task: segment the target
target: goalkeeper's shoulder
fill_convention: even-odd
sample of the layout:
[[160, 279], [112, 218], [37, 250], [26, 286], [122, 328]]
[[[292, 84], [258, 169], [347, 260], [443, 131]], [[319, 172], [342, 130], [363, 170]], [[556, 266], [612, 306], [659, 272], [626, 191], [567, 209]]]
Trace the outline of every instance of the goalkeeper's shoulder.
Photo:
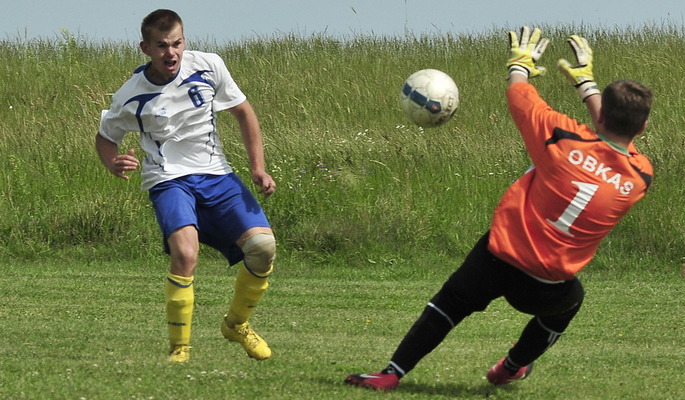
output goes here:
[[630, 161], [633, 166], [639, 171], [650, 176], [654, 175], [653, 167], [649, 158], [649, 157], [642, 153], [638, 150], [632, 141], [628, 148], [628, 151], [630, 155]]

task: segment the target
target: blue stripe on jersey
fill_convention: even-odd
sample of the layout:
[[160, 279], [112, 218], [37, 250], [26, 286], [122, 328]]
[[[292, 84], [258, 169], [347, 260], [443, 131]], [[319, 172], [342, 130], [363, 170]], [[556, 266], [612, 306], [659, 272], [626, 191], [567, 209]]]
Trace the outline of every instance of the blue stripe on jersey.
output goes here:
[[151, 63], [146, 63], [148, 64], [144, 64], [136, 68], [133, 73], [134, 75], [139, 73], [145, 70], [145, 68]]
[[211, 70], [201, 70], [194, 73], [187, 78], [182, 81], [179, 85], [179, 87], [184, 85], [185, 84], [193, 82], [201, 82], [213, 87], [210, 82], [203, 78], [202, 74], [206, 72], [214, 72]]
[[159, 96], [163, 93], [160, 92], [156, 93], [143, 94], [133, 97], [124, 103], [124, 106], [132, 102], [137, 101], [139, 102], [138, 106], [136, 110], [135, 116], [139, 124], [140, 132], [145, 132], [143, 125], [142, 119], [140, 116], [144, 107], [146, 103]]

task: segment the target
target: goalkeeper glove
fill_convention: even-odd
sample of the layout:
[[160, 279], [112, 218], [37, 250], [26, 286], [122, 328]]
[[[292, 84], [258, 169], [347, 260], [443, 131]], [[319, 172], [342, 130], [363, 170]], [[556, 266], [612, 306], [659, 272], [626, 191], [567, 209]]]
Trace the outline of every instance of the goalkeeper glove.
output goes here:
[[524, 26], [521, 30], [520, 44], [515, 32], [509, 30], [510, 56], [506, 65], [510, 75], [513, 73], [520, 73], [532, 78], [543, 74], [547, 71], [545, 67], [535, 65], [545, 50], [550, 41], [546, 38], [540, 39], [541, 31], [539, 28], [535, 28], [531, 34], [528, 26]]
[[567, 77], [575, 87], [582, 101], [585, 101], [589, 96], [601, 93], [594, 79], [593, 72], [593, 53], [586, 39], [577, 35], [571, 35], [567, 40], [576, 58], [576, 65], [574, 66], [565, 59], [560, 59], [557, 64], [559, 68]]

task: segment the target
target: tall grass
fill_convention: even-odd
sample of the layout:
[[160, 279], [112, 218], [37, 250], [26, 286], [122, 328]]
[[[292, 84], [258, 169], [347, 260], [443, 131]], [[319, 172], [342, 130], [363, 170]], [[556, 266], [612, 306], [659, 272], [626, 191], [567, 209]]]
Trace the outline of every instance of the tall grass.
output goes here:
[[[207, 42], [191, 43], [192, 48], [219, 53], [259, 114], [265, 139], [268, 167], [280, 189], [263, 205], [278, 235], [281, 252], [313, 258], [333, 255], [355, 261], [389, 262], [427, 252], [461, 256], [487, 227], [493, 209], [506, 187], [527, 168], [529, 161], [504, 103], [504, 62], [508, 51], [504, 30], [484, 34], [423, 37], [298, 38], [289, 36], [226, 44]], [[67, 33], [55, 40], [4, 40], [0, 46], [0, 138], [0, 169], [4, 172], [0, 184], [0, 255], [26, 259], [79, 256], [131, 259], [160, 252], [158, 230], [145, 192], [140, 192], [138, 173], [128, 183], [113, 177], [100, 164], [92, 146], [101, 110], [108, 107], [109, 97], [145, 59], [132, 43], [90, 42]], [[544, 29], [553, 42], [540, 63], [551, 71], [535, 83], [550, 104], [584, 122], [589, 121], [573, 90], [553, 66], [559, 57], [572, 57], [563, 39], [571, 32], [587, 35], [596, 53], [595, 72], [600, 86], [620, 78], [636, 79], [655, 89], [655, 105], [648, 132], [636, 145], [653, 160], [657, 176], [647, 197], [624, 219], [599, 252], [596, 262], [600, 267], [621, 266], [671, 268], [685, 253], [682, 177], [685, 173], [685, 110], [682, 81], [685, 58], [684, 30], [668, 26], [621, 30], [562, 27]], [[452, 74], [461, 91], [461, 103], [454, 119], [442, 127], [425, 131], [408, 123], [397, 105], [400, 85], [411, 72], [430, 66]], [[238, 173], [248, 182], [245, 154], [234, 122], [227, 113], [219, 121], [227, 154]], [[129, 135], [124, 146], [138, 148], [136, 134]]]

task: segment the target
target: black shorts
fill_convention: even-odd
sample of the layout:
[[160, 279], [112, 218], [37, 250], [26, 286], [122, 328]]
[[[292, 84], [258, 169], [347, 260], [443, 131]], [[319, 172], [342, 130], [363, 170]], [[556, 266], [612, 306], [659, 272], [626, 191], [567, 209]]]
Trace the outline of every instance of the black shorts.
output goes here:
[[488, 249], [489, 231], [481, 237], [462, 264], [450, 277], [431, 301], [435, 305], [455, 318], [465, 317], [475, 311], [484, 311], [491, 301], [502, 296], [516, 309], [524, 313], [539, 316], [550, 316], [564, 313], [578, 306], [584, 298], [584, 290], [578, 278], [558, 283], [547, 283], [539, 281], [515, 267], [495, 257]]

